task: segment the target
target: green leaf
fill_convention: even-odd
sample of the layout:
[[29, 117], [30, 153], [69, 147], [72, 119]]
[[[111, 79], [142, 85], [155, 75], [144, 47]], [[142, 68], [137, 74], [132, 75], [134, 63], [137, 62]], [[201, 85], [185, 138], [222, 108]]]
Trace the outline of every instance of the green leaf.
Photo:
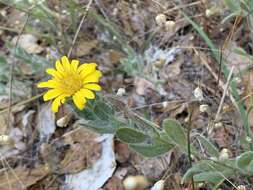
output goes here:
[[205, 171], [207, 171], [212, 170], [209, 165], [211, 164], [211, 161], [205, 160], [201, 160], [201, 161], [192, 166], [191, 168], [187, 170], [187, 171], [184, 175], [182, 179], [182, 183], [190, 181], [192, 176], [195, 174]]
[[166, 143], [159, 141], [158, 141], [153, 144], [149, 145], [145, 144], [130, 144], [129, 147], [140, 154], [145, 157], [155, 157], [166, 153], [173, 148], [174, 148], [174, 145]]
[[95, 102], [94, 110], [93, 111], [94, 113], [99, 119], [104, 120], [109, 120], [113, 115], [114, 117], [114, 109], [108, 104], [103, 101], [98, 100], [98, 101]]
[[182, 126], [181, 125], [181, 124], [174, 120], [170, 119], [165, 119], [163, 122], [163, 128], [167, 134], [170, 139], [179, 146], [184, 149], [188, 148], [187, 147], [187, 140], [186, 135]]
[[240, 169], [243, 173], [253, 173], [252, 169], [251, 171], [253, 159], [253, 153], [252, 151], [248, 151], [246, 152], [245, 152], [236, 158], [236, 167]]
[[126, 143], [130, 143], [132, 144], [137, 143], [141, 143], [145, 141], [150, 137], [141, 132], [137, 130], [131, 128], [125, 127], [127, 128], [119, 128], [116, 132], [117, 139], [118, 138], [122, 141]]
[[7, 64], [7, 62], [4, 56], [0, 55], [0, 65], [1, 67]]
[[236, 47], [233, 51], [237, 54], [241, 56], [248, 57], [246, 58], [252, 59], [252, 56], [248, 54], [245, 50], [239, 47]]
[[193, 176], [194, 181], [197, 182], [206, 182], [212, 184], [213, 188], [214, 189], [218, 188], [218, 186], [222, 183], [225, 178], [228, 178], [234, 175], [235, 171], [234, 166], [235, 161], [233, 160], [229, 160], [225, 165], [214, 162], [210, 160], [201, 160], [191, 167], [184, 175], [182, 179], [182, 183], [190, 181]]
[[238, 12], [240, 9], [240, 4], [238, 0], [224, 0], [225, 3], [230, 10], [234, 12]]
[[115, 131], [118, 126], [115, 125], [106, 121], [97, 120], [95, 121], [82, 121], [81, 120], [80, 125], [98, 133], [104, 134], [105, 133], [115, 133]]
[[202, 136], [201, 136], [196, 137], [200, 140], [200, 142], [206, 150], [210, 155], [210, 156], [215, 157], [219, 157], [219, 150], [206, 138]]
[[194, 175], [193, 178], [194, 182], [206, 182], [210, 183], [216, 187], [217, 188], [224, 180], [223, 174], [221, 172], [215, 171], [207, 171], [209, 172], [204, 172]]
[[160, 133], [159, 128], [160, 127], [153, 122], [141, 116], [134, 113], [130, 113], [130, 116], [131, 118], [137, 126], [141, 128], [144, 132], [150, 136], [155, 138], [160, 136], [159, 133]]

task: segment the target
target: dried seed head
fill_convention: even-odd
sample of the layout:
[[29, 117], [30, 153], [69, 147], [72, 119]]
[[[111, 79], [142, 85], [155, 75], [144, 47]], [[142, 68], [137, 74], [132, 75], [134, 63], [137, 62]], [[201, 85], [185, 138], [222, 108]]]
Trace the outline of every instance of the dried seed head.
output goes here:
[[64, 116], [59, 119], [58, 119], [56, 123], [58, 127], [66, 127], [68, 124], [71, 118], [70, 114], [68, 114]]
[[205, 13], [206, 17], [208, 17], [212, 16], [212, 12], [211, 9], [206, 9]]
[[147, 180], [144, 176], [131, 176], [127, 177], [123, 182], [123, 185], [125, 189], [126, 190], [142, 190], [148, 187], [149, 184]]
[[215, 122], [214, 128], [219, 128], [223, 127], [223, 126], [222, 122], [217, 122], [216, 124]]
[[165, 22], [165, 27], [166, 31], [171, 31], [171, 32], [175, 31], [175, 29], [176, 23], [174, 21], [170, 20]]
[[158, 14], [155, 19], [156, 20], [156, 24], [161, 27], [162, 26], [164, 26], [166, 22], [166, 15], [162, 14]]
[[6, 135], [0, 135], [0, 145], [14, 145], [14, 141], [10, 136]]
[[246, 190], [246, 187], [244, 185], [240, 185], [236, 188], [239, 190]]
[[157, 68], [161, 69], [165, 64], [165, 62], [166, 60], [161, 58], [159, 59], [158, 59], [154, 62], [154, 66]]
[[220, 161], [224, 161], [228, 159], [229, 157], [229, 150], [227, 148], [223, 148], [220, 152], [219, 159]]
[[203, 188], [205, 184], [203, 183], [198, 183], [198, 188]]

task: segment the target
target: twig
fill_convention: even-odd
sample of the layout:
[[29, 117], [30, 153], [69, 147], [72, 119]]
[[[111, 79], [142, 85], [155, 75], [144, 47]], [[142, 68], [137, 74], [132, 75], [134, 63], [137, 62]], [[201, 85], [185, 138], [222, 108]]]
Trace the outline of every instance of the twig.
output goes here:
[[[19, 106], [26, 104], [35, 100], [41, 97], [44, 93], [42, 93], [37, 95], [36, 95], [28, 99], [15, 103], [10, 106], [14, 107]], [[5, 108], [4, 107], [1, 111], [0, 109], [0, 114], [2, 114], [8, 111], [9, 106]]]
[[95, 2], [97, 5], [97, 6], [104, 17], [108, 20], [109, 20], [109, 18], [104, 10], [105, 8], [103, 4], [102, 5], [102, 1], [99, 0], [95, 0]]
[[[192, 48], [196, 54], [197, 55], [198, 55], [201, 61], [201, 65], [202, 63], [209, 71], [213, 76], [216, 81], [218, 81], [218, 76], [215, 72], [214, 73], [212, 69], [206, 60], [206, 59], [203, 58], [196, 49], [197, 48], [193, 47]], [[238, 111], [240, 114], [240, 111], [236, 101], [234, 97], [230, 94], [229, 93], [229, 97], [231, 101]], [[220, 79], [218, 84], [223, 90], [224, 92], [225, 86], [225, 85], [223, 81], [221, 80]]]
[[[9, 101], [8, 112], [8, 116], [7, 125], [9, 129], [11, 126], [11, 116], [12, 100], [12, 94], [13, 78], [13, 74], [15, 63], [16, 62], [11, 62], [10, 69], [9, 84], [10, 84], [9, 91]], [[27, 14], [27, 17], [24, 24], [19, 33], [17, 39], [15, 43], [14, 50], [16, 54], [16, 52], [18, 44], [19, 41], [21, 36], [24, 31], [26, 25], [27, 25], [30, 15], [29, 11]]]
[[200, 5], [198, 4], [204, 3], [200, 0], [198, 1], [182, 5], [177, 5], [174, 3], [172, 3], [176, 6], [174, 7], [173, 8], [166, 11], [163, 13], [169, 14], [167, 13], [173, 12], [179, 9], [183, 9], [188, 7], [195, 6]]
[[86, 7], [85, 11], [79, 24], [78, 28], [76, 32], [73, 40], [71, 44], [71, 46], [68, 52], [68, 57], [70, 57], [74, 46], [77, 39], [78, 35], [80, 31], [84, 21], [87, 15], [91, 5], [93, 1], [94, 0], [90, 0], [87, 6]]
[[[222, 48], [224, 47], [221, 47], [220, 50], [219, 64], [218, 77], [217, 82], [217, 86], [219, 86], [220, 76], [221, 78], [221, 72], [222, 68], [220, 67], [222, 67], [222, 63], [223, 57], [222, 58], [223, 53], [223, 49]], [[218, 88], [216, 88], [215, 91], [215, 96], [218, 90]]]
[[223, 94], [219, 105], [218, 110], [216, 114], [214, 122], [218, 120], [222, 107], [223, 104], [228, 90], [229, 89], [229, 85], [233, 72], [235, 67], [233, 66], [231, 69], [227, 79], [227, 84], [226, 82], [225, 88], [223, 92]]

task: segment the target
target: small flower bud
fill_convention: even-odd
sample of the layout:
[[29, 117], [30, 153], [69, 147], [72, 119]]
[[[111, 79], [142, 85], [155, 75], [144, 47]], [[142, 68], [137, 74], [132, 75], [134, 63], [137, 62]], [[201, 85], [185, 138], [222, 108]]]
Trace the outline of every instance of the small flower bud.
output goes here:
[[202, 113], [210, 113], [210, 108], [207, 104], [203, 104], [199, 106], [199, 111]]
[[168, 102], [166, 101], [165, 100], [162, 104], [163, 108], [166, 108], [168, 106]]
[[214, 128], [219, 128], [223, 127], [223, 126], [222, 122], [218, 122], [214, 124]]
[[210, 17], [217, 14], [219, 12], [219, 8], [215, 6], [212, 7], [208, 9], [206, 9], [205, 13], [206, 17]]
[[166, 21], [165, 23], [165, 27], [166, 31], [175, 31], [175, 29], [176, 23], [174, 21], [170, 20], [171, 21]]
[[236, 188], [239, 190], [246, 190], [246, 187], [244, 185], [240, 185]]
[[158, 26], [164, 26], [166, 21], [166, 15], [162, 14], [158, 14], [155, 19]]
[[228, 159], [229, 157], [229, 150], [227, 148], [223, 148], [220, 153], [219, 158], [220, 161], [224, 161]]
[[126, 91], [125, 88], [119, 88], [116, 94], [116, 96], [121, 96], [125, 95]]
[[219, 160], [215, 157], [210, 157], [210, 160], [217, 161]]
[[203, 101], [204, 100], [203, 93], [201, 89], [202, 88], [197, 87], [193, 92], [195, 98], [199, 101]]
[[151, 189], [152, 190], [163, 190], [164, 188], [165, 181], [164, 180], [161, 180], [157, 181]]
[[253, 140], [248, 136], [247, 135], [246, 140], [247, 142], [251, 142]]

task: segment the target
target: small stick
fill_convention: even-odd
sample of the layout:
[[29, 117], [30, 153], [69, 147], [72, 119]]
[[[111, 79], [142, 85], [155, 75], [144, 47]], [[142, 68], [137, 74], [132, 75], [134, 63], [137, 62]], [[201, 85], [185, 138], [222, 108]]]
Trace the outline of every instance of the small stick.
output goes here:
[[[204, 65], [209, 71], [213, 76], [215, 80], [218, 80], [218, 76], [217, 75], [212, 69], [206, 60], [206, 58], [205, 60], [193, 46], [192, 48], [197, 55], [198, 55], [201, 60], [201, 64], [205, 64]], [[239, 113], [240, 111], [235, 99], [234, 98], [230, 93], [229, 95], [230, 99], [233, 104], [237, 110]], [[219, 86], [223, 89], [224, 92], [225, 86], [225, 85], [222, 80], [219, 80], [219, 84], [218, 82]]]
[[227, 82], [225, 86], [221, 100], [219, 105], [218, 110], [216, 114], [214, 122], [216, 122], [218, 120], [222, 107], [223, 104], [228, 90], [230, 81], [232, 77], [233, 72], [235, 67], [233, 66], [230, 71], [227, 81]]
[[69, 58], [70, 57], [74, 46], [76, 42], [77, 38], [82, 26], [87, 15], [91, 5], [93, 1], [94, 0], [90, 0], [87, 6], [86, 5], [85, 13], [84, 13], [80, 22], [77, 30], [74, 37], [73, 41], [72, 41], [70, 49], [69, 49], [67, 57]]
[[[14, 70], [15, 62], [11, 62], [10, 69], [9, 84], [10, 84], [9, 91], [9, 97], [8, 114], [7, 125], [9, 129], [11, 126], [11, 116], [12, 100], [12, 95], [13, 79], [13, 74]], [[16, 52], [18, 44], [19, 41], [21, 36], [24, 31], [26, 25], [27, 25], [30, 15], [29, 11], [27, 14], [27, 17], [24, 24], [19, 33], [17, 39], [15, 43], [14, 50], [16, 54]]]
[[[219, 65], [218, 75], [217, 84], [218, 87], [220, 79], [221, 75], [221, 73], [222, 67], [221, 69], [222, 65], [222, 63], [223, 57], [222, 59], [223, 51], [223, 47], [221, 47], [220, 50]], [[215, 96], [216, 95], [218, 88], [216, 88], [215, 92]]]

